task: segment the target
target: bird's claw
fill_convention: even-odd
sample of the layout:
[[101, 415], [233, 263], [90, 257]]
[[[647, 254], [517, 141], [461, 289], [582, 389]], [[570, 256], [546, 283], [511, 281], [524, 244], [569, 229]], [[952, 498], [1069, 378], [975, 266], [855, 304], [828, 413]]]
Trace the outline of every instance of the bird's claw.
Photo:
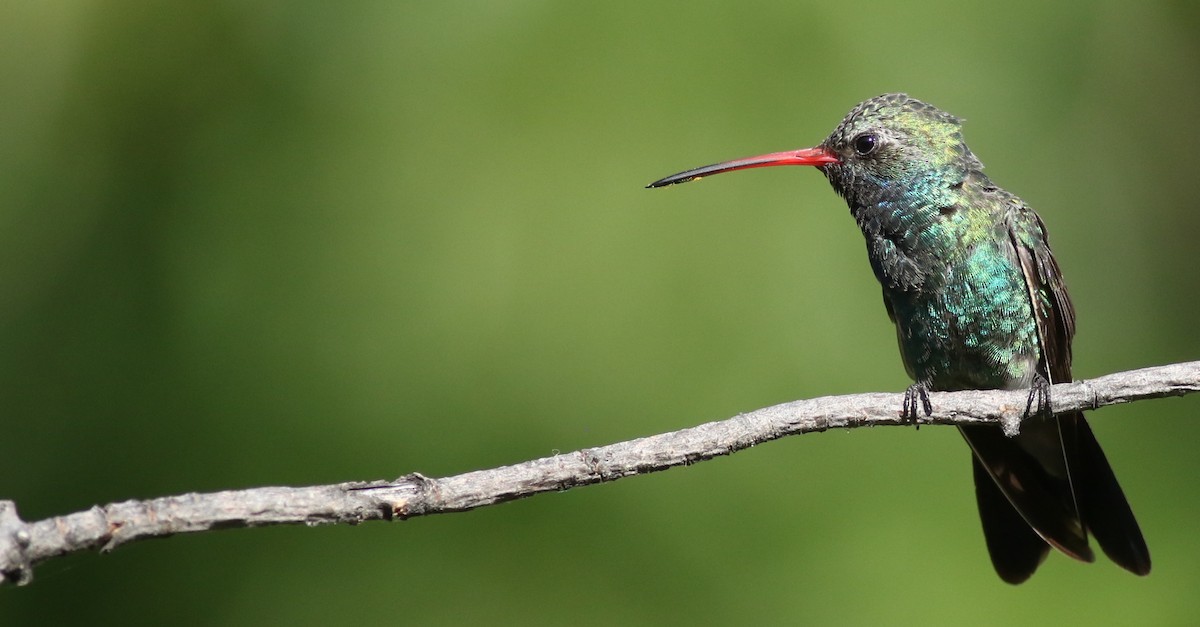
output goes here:
[[1048, 418], [1053, 415], [1051, 407], [1051, 390], [1050, 383], [1045, 377], [1040, 374], [1035, 374], [1031, 386], [1027, 402], [1025, 413], [1025, 418], [1033, 416]]
[[919, 413], [922, 409], [927, 417], [932, 414], [932, 405], [928, 395], [928, 387], [925, 383], [919, 382], [909, 386], [906, 390], [900, 414], [903, 421], [912, 423], [919, 429]]

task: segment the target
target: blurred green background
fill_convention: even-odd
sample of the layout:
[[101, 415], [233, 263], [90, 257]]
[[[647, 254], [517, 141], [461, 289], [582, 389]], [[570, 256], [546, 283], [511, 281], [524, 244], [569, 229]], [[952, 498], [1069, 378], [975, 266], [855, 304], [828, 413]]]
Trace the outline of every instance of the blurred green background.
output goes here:
[[[1076, 377], [1199, 358], [1196, 256], [1200, 10], [1195, 2], [1099, 3], [563, 3], [511, 1], [500, 3], [68, 2], [7, 4], [0, 11], [0, 425], [0, 491], [31, 521], [118, 500], [222, 489], [397, 477], [412, 470], [439, 477], [672, 430], [795, 398], [904, 388], [908, 383], [855, 225], [819, 173], [799, 168], [750, 171], [666, 190], [643, 190], [648, 181], [698, 164], [818, 143], [856, 102], [886, 91], [906, 91], [967, 119], [966, 137], [994, 179], [1041, 211], [1079, 311]], [[1136, 510], [1155, 558], [1155, 573], [1141, 580], [1105, 561], [1087, 567], [1055, 554], [1025, 586], [1003, 585], [989, 566], [975, 510], [967, 449], [952, 428], [855, 430], [787, 439], [700, 465], [451, 516], [351, 527], [251, 529], [192, 535], [44, 562], [30, 587], [0, 589], [5, 624], [302, 624], [368, 622], [530, 624], [812, 623], [817, 624], [1182, 624], [1200, 610], [1198, 397], [1098, 410], [1092, 422]]]

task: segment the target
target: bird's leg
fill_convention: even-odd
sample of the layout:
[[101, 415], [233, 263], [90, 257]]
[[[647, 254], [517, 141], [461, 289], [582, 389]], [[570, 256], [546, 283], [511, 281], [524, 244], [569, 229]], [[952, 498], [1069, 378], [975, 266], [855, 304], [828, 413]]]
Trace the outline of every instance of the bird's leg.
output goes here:
[[1051, 401], [1051, 388], [1049, 380], [1039, 373], [1036, 373], [1033, 378], [1027, 402], [1027, 406], [1025, 412], [1025, 418], [1036, 416], [1044, 418], [1048, 418], [1052, 417]]
[[918, 381], [906, 389], [900, 415], [903, 420], [910, 422], [919, 428], [918, 418], [920, 409], [923, 409], [926, 416], [932, 415], [932, 405], [928, 395], [929, 390], [927, 382]]

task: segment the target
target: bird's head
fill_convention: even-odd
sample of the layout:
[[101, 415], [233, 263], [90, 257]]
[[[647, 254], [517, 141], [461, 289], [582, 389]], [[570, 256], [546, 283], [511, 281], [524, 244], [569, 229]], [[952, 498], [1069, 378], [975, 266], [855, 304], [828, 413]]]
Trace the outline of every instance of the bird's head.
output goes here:
[[900, 192], [905, 185], [951, 185], [962, 180], [968, 171], [983, 167], [962, 141], [960, 120], [932, 106], [903, 94], [885, 94], [860, 103], [843, 120], [828, 138], [816, 147], [775, 153], [709, 165], [679, 173], [652, 183], [648, 187], [660, 187], [697, 179], [707, 175], [742, 169], [782, 165], [814, 165], [825, 174], [838, 192], [852, 201], [857, 197]]
[[959, 119], [930, 105], [902, 94], [886, 94], [863, 102], [854, 108], [819, 147], [837, 159], [821, 168], [836, 189], [844, 195], [890, 188], [933, 184], [938, 182], [953, 184], [961, 181], [968, 171], [981, 169], [982, 165], [963, 142]]

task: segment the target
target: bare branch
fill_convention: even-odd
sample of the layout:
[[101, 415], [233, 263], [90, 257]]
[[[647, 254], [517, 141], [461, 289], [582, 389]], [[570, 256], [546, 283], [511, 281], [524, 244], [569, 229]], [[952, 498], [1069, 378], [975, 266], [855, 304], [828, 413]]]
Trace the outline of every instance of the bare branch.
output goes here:
[[[377, 481], [306, 487], [271, 487], [202, 494], [194, 493], [142, 501], [125, 501], [31, 523], [21, 522], [14, 502], [0, 500], [0, 583], [29, 583], [33, 565], [49, 558], [87, 549], [108, 551], [133, 540], [215, 529], [285, 524], [314, 525], [400, 519], [423, 515], [464, 511], [549, 491], [557, 491], [690, 464], [731, 453], [784, 436], [842, 428], [905, 424], [899, 417], [903, 394], [869, 393], [794, 401], [682, 430], [444, 478], [428, 478], [414, 472], [395, 481]], [[1200, 390], [1200, 361], [1124, 372], [1052, 387], [1053, 411], [1059, 413], [1166, 396], [1180, 396]], [[1028, 390], [930, 393], [935, 412], [921, 424], [1001, 423], [1011, 435], [1018, 429], [1026, 407]]]

